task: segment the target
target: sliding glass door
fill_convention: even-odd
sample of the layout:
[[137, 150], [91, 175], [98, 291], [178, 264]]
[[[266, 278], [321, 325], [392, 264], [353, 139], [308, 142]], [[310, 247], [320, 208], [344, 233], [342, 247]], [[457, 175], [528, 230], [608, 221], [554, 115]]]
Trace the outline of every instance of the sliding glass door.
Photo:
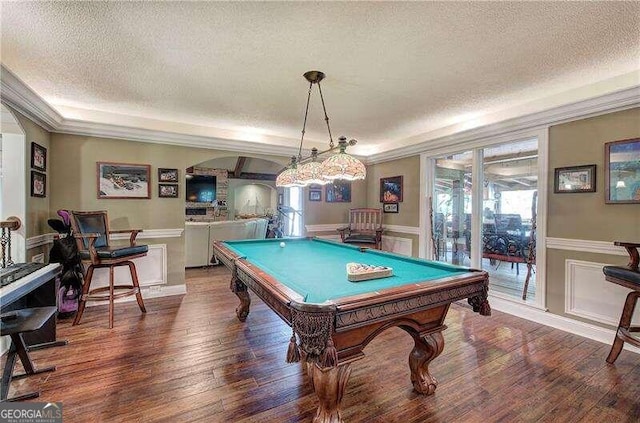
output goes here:
[[434, 158], [430, 161], [434, 166], [431, 178], [433, 182], [428, 221], [431, 231], [430, 246], [426, 249], [432, 252], [432, 259], [458, 265], [482, 268], [490, 273], [490, 290], [503, 296], [534, 301], [536, 294], [536, 240], [538, 185], [538, 139], [498, 144]]
[[483, 150], [483, 202], [482, 225], [482, 267], [489, 272], [491, 289], [504, 295], [533, 300], [536, 294], [535, 266], [536, 262], [536, 227], [538, 183], [538, 140], [529, 140], [488, 147]]
[[430, 217], [432, 229], [432, 242], [435, 259], [453, 264], [471, 266], [471, 224], [472, 202], [472, 184], [471, 180], [472, 152], [465, 152], [436, 159], [434, 195]]

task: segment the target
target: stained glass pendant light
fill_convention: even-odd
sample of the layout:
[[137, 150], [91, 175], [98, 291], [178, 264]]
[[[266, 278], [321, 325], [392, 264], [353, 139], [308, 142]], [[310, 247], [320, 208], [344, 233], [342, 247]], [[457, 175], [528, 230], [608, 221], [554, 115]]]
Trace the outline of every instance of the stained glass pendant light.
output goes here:
[[299, 181], [298, 175], [297, 164], [297, 160], [295, 156], [291, 156], [291, 162], [288, 168], [279, 174], [276, 179], [276, 187], [283, 187], [287, 188], [292, 187], [301, 187], [306, 185]]
[[299, 182], [305, 185], [316, 184], [322, 185], [326, 184], [331, 181], [325, 177], [322, 173], [322, 164], [317, 161], [318, 150], [315, 148], [313, 148], [311, 154], [311, 161], [308, 162], [302, 165], [298, 168], [298, 173], [297, 177]]
[[366, 175], [366, 169], [364, 164], [357, 159], [345, 152], [347, 146], [346, 137], [339, 137], [339, 144], [340, 152], [324, 160], [320, 167], [320, 171], [323, 177], [329, 180], [347, 180], [352, 181], [365, 179]]
[[[308, 71], [303, 75], [309, 83], [309, 87], [298, 157], [293, 157], [290, 166], [279, 174], [276, 180], [276, 187], [306, 186], [312, 184], [325, 184], [332, 180], [340, 179], [349, 180], [358, 180], [366, 178], [366, 169], [363, 163], [354, 157], [346, 153], [347, 144], [354, 145], [357, 141], [351, 140], [348, 144], [345, 137], [340, 137], [339, 147], [340, 152], [330, 157], [321, 163], [317, 162], [317, 155], [330, 152], [336, 148], [333, 141], [330, 127], [320, 83], [325, 77], [325, 73], [318, 71]], [[314, 148], [310, 157], [303, 159], [301, 155], [308, 114], [310, 98], [314, 84], [317, 84], [329, 136], [329, 149], [320, 153]]]

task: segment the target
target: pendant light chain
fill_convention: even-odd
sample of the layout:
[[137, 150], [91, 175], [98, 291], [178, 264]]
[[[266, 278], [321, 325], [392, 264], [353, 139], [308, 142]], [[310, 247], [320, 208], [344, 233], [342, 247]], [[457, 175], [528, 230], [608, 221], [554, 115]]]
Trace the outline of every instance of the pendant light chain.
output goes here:
[[333, 141], [329, 123], [329, 118], [327, 114], [324, 100], [321, 88], [321, 84], [318, 80], [318, 87], [322, 104], [323, 109], [325, 117], [325, 122], [326, 122], [329, 135], [330, 139], [330, 149], [334, 149], [334, 141]]
[[[276, 187], [303, 187], [312, 184], [323, 185], [335, 180], [345, 180], [349, 181], [366, 179], [366, 167], [361, 161], [346, 153], [347, 141], [342, 135], [339, 139], [339, 152], [321, 162], [317, 162], [318, 155], [333, 151], [336, 147], [332, 135], [328, 116], [320, 82], [326, 76], [323, 72], [312, 70], [302, 75], [309, 82], [309, 86], [298, 155], [293, 157], [288, 167], [276, 177]], [[318, 152], [316, 148], [312, 149], [310, 158], [302, 158], [302, 148], [305, 135], [313, 84], [317, 84], [330, 141], [328, 150]], [[352, 140], [347, 144], [355, 146], [356, 140]]]
[[306, 124], [307, 120], [310, 101], [310, 95], [311, 97], [313, 83], [311, 81], [310, 83], [308, 92], [308, 96], [306, 106], [304, 119], [303, 126], [301, 133], [301, 139], [299, 149], [298, 157], [298, 161], [302, 161], [302, 153], [301, 155], [302, 150], [303, 140], [305, 135], [306, 129]]

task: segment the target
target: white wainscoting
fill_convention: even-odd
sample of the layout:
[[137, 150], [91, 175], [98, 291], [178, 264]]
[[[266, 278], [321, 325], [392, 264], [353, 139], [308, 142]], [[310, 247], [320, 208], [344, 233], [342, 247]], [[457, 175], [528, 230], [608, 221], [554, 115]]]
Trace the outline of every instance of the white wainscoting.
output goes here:
[[[614, 326], [618, 325], [623, 306], [627, 295], [631, 290], [607, 281], [601, 269], [608, 264], [568, 259], [565, 263], [565, 313]], [[633, 319], [636, 325], [640, 320], [640, 309], [636, 309]]]
[[[408, 256], [412, 256], [412, 250], [413, 244], [411, 239], [402, 237], [383, 235], [382, 238], [382, 250], [404, 255]], [[305, 225], [306, 232], [308, 236], [313, 236], [314, 233], [336, 231], [336, 228], [348, 226], [348, 223], [338, 223], [334, 224]], [[419, 228], [417, 227], [397, 225], [384, 225], [384, 230], [394, 232], [412, 234], [419, 234]], [[318, 238], [336, 240], [340, 241], [340, 237], [337, 233], [336, 235], [318, 235]]]
[[408, 256], [412, 256], [412, 240], [407, 238], [388, 236], [383, 235], [382, 240], [382, 250], [404, 255]]
[[[146, 256], [131, 260], [135, 263], [139, 281], [141, 287], [147, 286], [166, 285], [167, 281], [167, 275], [166, 244], [150, 244], [148, 252]], [[109, 268], [99, 268], [94, 271], [91, 285], [91, 289], [107, 286], [109, 285]], [[131, 284], [132, 281], [128, 266], [120, 266], [115, 268], [115, 272], [114, 279], [117, 284]]]

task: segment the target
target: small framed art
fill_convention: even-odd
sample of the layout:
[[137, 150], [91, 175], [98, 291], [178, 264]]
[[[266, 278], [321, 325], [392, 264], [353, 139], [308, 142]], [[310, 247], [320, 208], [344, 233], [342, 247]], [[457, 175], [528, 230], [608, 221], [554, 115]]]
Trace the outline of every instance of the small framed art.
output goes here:
[[163, 198], [177, 198], [178, 196], [178, 185], [176, 184], [162, 184], [162, 183], [158, 185], [158, 197]]
[[326, 202], [351, 202], [351, 183], [348, 181], [335, 180], [325, 186], [326, 194]]
[[320, 190], [309, 190], [309, 201], [312, 201], [317, 202], [322, 201], [322, 191]]
[[31, 146], [31, 167], [37, 170], [46, 171], [47, 152], [46, 148], [32, 141]]
[[35, 171], [31, 171], [31, 197], [46, 197], [46, 174], [39, 172]]
[[596, 165], [589, 165], [565, 167], [555, 169], [554, 184], [554, 193], [573, 193], [596, 192]]
[[158, 182], [162, 183], [163, 182], [177, 183], [178, 181], [179, 174], [178, 173], [178, 169], [159, 168], [158, 171]]
[[383, 206], [383, 212], [386, 213], [398, 213], [399, 211], [399, 204], [397, 203], [384, 203]]

